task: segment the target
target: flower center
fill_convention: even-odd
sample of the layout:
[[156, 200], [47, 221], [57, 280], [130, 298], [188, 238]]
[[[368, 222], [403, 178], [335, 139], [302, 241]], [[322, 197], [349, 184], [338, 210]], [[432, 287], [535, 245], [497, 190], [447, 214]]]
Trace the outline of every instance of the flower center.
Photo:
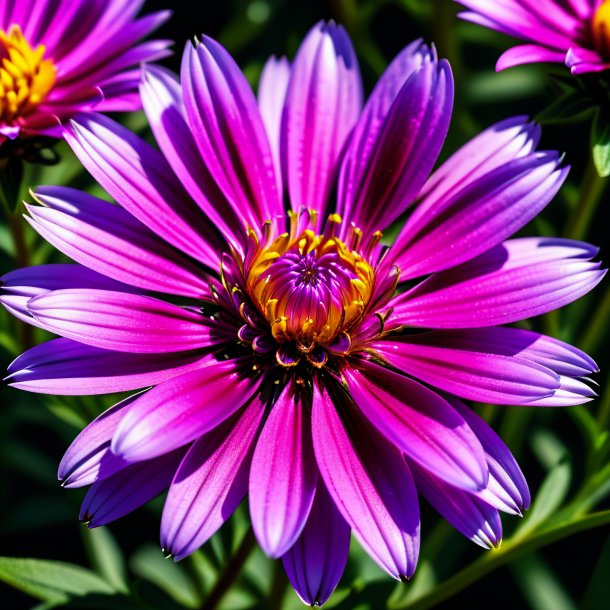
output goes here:
[[4, 122], [11, 122], [17, 117], [31, 113], [50, 91], [55, 83], [56, 77], [56, 67], [52, 61], [44, 58], [45, 47], [41, 44], [34, 50], [23, 36], [19, 25], [12, 25], [8, 33], [0, 29], [0, 120]]
[[[294, 341], [299, 352], [308, 353], [317, 346], [327, 345], [361, 318], [370, 299], [375, 277], [373, 268], [358, 250], [362, 235], [360, 231], [354, 228], [345, 243], [336, 236], [342, 220], [337, 214], [330, 215], [322, 234], [316, 234], [312, 228], [315, 224], [315, 215], [310, 212], [290, 215], [290, 232], [272, 238], [270, 224], [265, 237], [259, 241], [252, 231], [249, 235], [250, 242], [244, 269], [247, 293], [270, 325], [273, 338], [279, 343]], [[370, 241], [376, 244], [382, 236], [377, 232]]]
[[595, 47], [598, 53], [604, 58], [610, 58], [610, 0], [604, 0], [597, 9], [592, 19], [591, 26], [592, 35]]

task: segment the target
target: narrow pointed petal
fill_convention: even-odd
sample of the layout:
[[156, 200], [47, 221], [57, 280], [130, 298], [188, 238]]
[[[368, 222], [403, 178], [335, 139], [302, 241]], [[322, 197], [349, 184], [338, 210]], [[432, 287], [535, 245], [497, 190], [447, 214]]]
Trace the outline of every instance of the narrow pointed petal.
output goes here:
[[530, 44], [515, 46], [508, 50], [501, 55], [496, 64], [496, 71], [500, 72], [506, 69], [520, 65], [531, 63], [547, 62], [556, 63], [564, 63], [566, 60], [566, 52], [549, 49], [542, 46]]
[[[376, 91], [372, 95], [356, 127], [343, 163], [340, 177], [338, 212], [346, 216], [362, 229], [383, 230], [395, 220], [412, 204], [425, 182], [437, 159], [449, 127], [453, 102], [453, 80], [448, 62], [437, 60], [435, 51], [415, 42], [398, 60], [397, 64], [390, 66], [388, 78], [382, 77]], [[396, 68], [403, 65], [406, 70], [402, 86], [397, 90]]]
[[379, 341], [371, 346], [393, 366], [408, 374], [416, 377], [433, 386], [467, 399], [496, 404], [527, 404], [537, 399], [551, 397], [559, 387], [559, 376], [550, 369], [525, 359], [502, 354], [499, 350], [487, 350], [485, 342], [477, 343], [477, 335], [470, 336], [468, 331], [433, 331], [398, 338], [394, 341]]
[[566, 178], [569, 168], [560, 166], [561, 160], [557, 152], [537, 152], [508, 162], [471, 181], [448, 197], [431, 201], [424, 200], [407, 222], [397, 241], [397, 247], [391, 260], [400, 267], [402, 281], [452, 267], [471, 259], [495, 246], [512, 235], [524, 226], [541, 211], [553, 198]]
[[321, 606], [328, 600], [342, 576], [348, 557], [350, 542], [350, 528], [337, 509], [323, 482], [319, 481], [315, 498], [306, 525], [298, 540], [282, 558], [283, 565], [289, 580], [302, 601], [311, 606]]
[[381, 568], [397, 579], [410, 578], [414, 573], [419, 552], [420, 526], [417, 493], [411, 474], [400, 452], [364, 420], [354, 408], [346, 403], [332, 400], [326, 390], [316, 384], [313, 397], [312, 426], [314, 449], [321, 475], [333, 501], [363, 547]]
[[588, 378], [574, 379], [566, 376], [560, 375], [560, 386], [553, 396], [546, 398], [542, 398], [532, 402], [529, 406], [552, 407], [557, 407], [572, 406], [587, 403], [597, 396], [597, 394], [588, 383], [593, 383]]
[[483, 548], [489, 549], [499, 546], [502, 538], [502, 525], [498, 510], [470, 493], [451, 486], [435, 477], [414, 462], [408, 461], [418, 490], [442, 517], [465, 536]]
[[479, 493], [480, 498], [502, 510], [512, 509], [518, 513], [528, 508], [530, 504], [530, 495], [527, 483], [519, 466], [508, 447], [491, 427], [471, 409], [458, 400], [451, 398], [451, 403], [468, 424], [478, 438], [486, 454], [490, 475], [494, 482], [488, 489]]
[[38, 345], [23, 353], [10, 364], [5, 382], [14, 387], [31, 392], [61, 395], [81, 395], [104, 394], [139, 389], [159, 384], [194, 369], [203, 367], [213, 357], [209, 355], [202, 355], [199, 351], [162, 354], [133, 354], [96, 348], [69, 339], [59, 338]]
[[204, 348], [213, 345], [212, 328], [207, 319], [201, 314], [173, 305], [152, 297], [105, 290], [59, 289], [28, 300], [28, 310], [45, 329], [71, 339], [99, 348], [136, 353], [162, 353]]
[[542, 314], [570, 303], [591, 290], [599, 283], [605, 274], [598, 263], [590, 261], [598, 251], [590, 245], [574, 241], [549, 238], [520, 238], [507, 241], [472, 260], [452, 269], [434, 274], [411, 290], [403, 293], [389, 303], [395, 308], [390, 323], [429, 328], [472, 328], [506, 324]]
[[483, 449], [477, 438], [465, 421], [448, 402], [435, 393], [413, 380], [369, 362], [361, 362], [361, 369], [345, 368], [343, 374], [353, 400], [372, 424], [403, 452], [442, 480], [461, 488], [475, 491], [485, 487], [488, 479], [488, 472]]
[[95, 481], [104, 479], [127, 466], [128, 462], [110, 452], [110, 441], [118, 425], [140, 395], [133, 395], [118, 403], [100, 415], [85, 428], [81, 432], [71, 444], [63, 456], [58, 469], [58, 477], [64, 487], [79, 487], [91, 484]]
[[33, 220], [32, 225], [44, 238], [65, 254], [77, 262], [116, 280], [148, 290], [197, 298], [210, 295], [207, 274], [160, 239], [122, 208], [74, 189], [63, 187], [39, 187], [32, 195], [46, 207], [26, 206]]
[[259, 81], [257, 97], [260, 112], [269, 140], [273, 155], [276, 175], [278, 182], [278, 192], [283, 193], [280, 154], [281, 123], [286, 93], [291, 73], [291, 64], [285, 57], [277, 58], [273, 56], [268, 59], [263, 67]]
[[183, 95], [188, 122], [202, 157], [209, 171], [232, 206], [241, 210], [250, 227], [258, 229], [266, 221], [284, 213], [278, 189], [271, 149], [252, 89], [234, 61], [229, 54], [220, 44], [205, 35], [195, 46], [187, 42], [183, 58], [181, 73]]
[[164, 505], [161, 526], [161, 544], [163, 549], [177, 560], [184, 558], [205, 543], [230, 516], [246, 494], [248, 486], [248, 472], [265, 405], [257, 396], [249, 405], [195, 442], [186, 455], [175, 475]]
[[130, 410], [128, 415], [122, 420], [112, 439], [112, 451], [129, 461], [138, 461], [152, 458], [189, 443], [219, 425], [249, 400], [258, 389], [261, 380], [247, 375], [247, 362], [238, 359], [211, 363], [205, 367], [185, 374], [158, 385], [142, 396]]
[[239, 248], [243, 241], [248, 222], [248, 215], [239, 208], [231, 205], [217, 184], [202, 158], [188, 123], [180, 83], [175, 75], [159, 66], [150, 65], [145, 67], [140, 88], [143, 105], [150, 125], [158, 144], [169, 164], [180, 181], [208, 219], [232, 245]]
[[306, 403], [296, 395], [297, 389], [293, 383], [289, 383], [273, 406], [257, 443], [250, 470], [249, 501], [251, 520], [255, 535], [265, 553], [271, 557], [281, 557], [295, 542], [305, 525], [314, 497], [318, 475], [311, 440], [311, 424]]
[[100, 481], [95, 482], [88, 491], [82, 503], [79, 518], [90, 527], [96, 527], [104, 525], [122, 517], [148, 502], [167, 489], [185, 453], [185, 449], [181, 448], [168, 454], [149, 461], [130, 465], [113, 475]]
[[302, 43], [294, 60], [286, 94], [281, 130], [281, 152], [283, 172], [293, 210], [298, 211], [302, 208], [314, 209], [323, 217], [327, 210], [330, 191], [338, 170], [338, 160], [343, 146], [359, 115], [362, 102], [362, 86], [357, 59], [348, 35], [343, 28], [332, 23], [320, 22], [312, 28]]
[[106, 117], [92, 113], [78, 117], [63, 129], [66, 140], [85, 167], [106, 191], [124, 208], [160, 237], [180, 250], [212, 268], [218, 268], [218, 254], [222, 245], [214, 229], [191, 200], [161, 154], [126, 128]]
[[51, 291], [71, 288], [135, 292], [139, 290], [111, 279], [81, 265], [60, 263], [28, 267], [9, 272], [0, 278], [0, 303], [12, 314], [26, 323], [38, 326], [39, 324], [28, 309], [28, 302], [34, 297], [42, 295]]

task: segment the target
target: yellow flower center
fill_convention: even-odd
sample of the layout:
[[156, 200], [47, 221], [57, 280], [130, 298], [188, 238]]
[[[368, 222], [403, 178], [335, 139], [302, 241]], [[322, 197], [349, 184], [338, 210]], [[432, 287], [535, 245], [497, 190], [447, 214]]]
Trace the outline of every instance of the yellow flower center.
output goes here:
[[[345, 243], [335, 235], [342, 220], [337, 214], [330, 215], [323, 234], [316, 234], [312, 228], [315, 224], [315, 213], [305, 212], [299, 215], [290, 213], [290, 231], [273, 238], [270, 222], [266, 227], [265, 234], [261, 240], [251, 230], [244, 269], [247, 292], [270, 324], [273, 337], [279, 344], [294, 340], [299, 351], [304, 352], [314, 349], [315, 345], [327, 345], [361, 318], [371, 297], [375, 277], [374, 270], [365, 258], [366, 252], [359, 252], [362, 233], [354, 227]], [[369, 241], [368, 250], [382, 238], [379, 232]]]
[[610, 58], [610, 0], [604, 0], [600, 5], [594, 15], [591, 26], [592, 35], [595, 47], [598, 53], [604, 58]]
[[56, 77], [56, 67], [52, 61], [44, 58], [45, 47], [41, 44], [34, 50], [23, 35], [19, 25], [12, 25], [8, 33], [0, 30], [0, 120], [6, 123], [13, 121], [17, 117], [31, 113], [50, 91], [55, 83]]

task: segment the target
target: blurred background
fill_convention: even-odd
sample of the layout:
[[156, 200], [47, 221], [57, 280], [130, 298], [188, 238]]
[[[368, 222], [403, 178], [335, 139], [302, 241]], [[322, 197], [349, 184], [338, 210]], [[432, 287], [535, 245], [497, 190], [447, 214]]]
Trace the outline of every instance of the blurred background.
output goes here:
[[[610, 547], [608, 526], [548, 538], [549, 545], [535, 537], [536, 529], [553, 523], [556, 514], [573, 507], [570, 518], [577, 524], [580, 515], [609, 508], [610, 479], [606, 443], [610, 411], [609, 344], [610, 295], [607, 280], [591, 294], [563, 310], [527, 322], [527, 327], [546, 332], [588, 351], [601, 365], [599, 398], [584, 406], [553, 410], [475, 405], [514, 451], [529, 482], [535, 503], [526, 520], [504, 515], [503, 520], [507, 541], [530, 520], [522, 543], [513, 545], [499, 560], [483, 557], [498, 552], [484, 552], [449, 527], [426, 504], [422, 508], [422, 556], [414, 582], [396, 585], [353, 542], [346, 574], [327, 606], [341, 609], [495, 607], [530, 608], [536, 610], [592, 610], [610, 607]], [[194, 4], [147, 1], [145, 11], [170, 8], [174, 16], [154, 36], [175, 39], [174, 56], [161, 63], [178, 72], [182, 50], [188, 40], [203, 33], [218, 39], [232, 53], [254, 87], [266, 58], [272, 54], [293, 56], [306, 31], [319, 19], [333, 19], [347, 27], [359, 57], [367, 93], [395, 54], [419, 36], [436, 45], [440, 56], [449, 58], [457, 85], [453, 121], [442, 159], [491, 123], [522, 113], [543, 120], [542, 148], [562, 150], [572, 171], [559, 196], [521, 234], [567, 236], [600, 245], [600, 259], [610, 262], [609, 207], [607, 184], [592, 172], [590, 161], [590, 114], [565, 122], [546, 111], [564, 90], [567, 71], [560, 66], [524, 66], [496, 74], [494, 61], [513, 41], [507, 37], [456, 19], [457, 6], [449, 0], [227, 0]], [[163, 559], [157, 545], [161, 498], [106, 528], [91, 532], [77, 521], [84, 490], [62, 490], [56, 479], [57, 465], [69, 443], [86, 423], [118, 397], [45, 397], [4, 387], [0, 387], [0, 555], [64, 561], [90, 569], [115, 583], [119, 595], [92, 594], [75, 598], [61, 607], [100, 608], [201, 608], [203, 597], [227, 565], [247, 526], [247, 510], [242, 506], [217, 537], [194, 556], [176, 565]], [[219, 608], [301, 608], [296, 596], [288, 586], [280, 563], [269, 561], [258, 550], [249, 556]], [[27, 185], [64, 182], [100, 194], [66, 147], [59, 143], [60, 166], [32, 170]], [[39, 342], [45, 337], [39, 330], [28, 336], [3, 309], [0, 313], [0, 367], [3, 371], [20, 350], [23, 340]], [[0, 582], [0, 605], [7, 610], [54, 607]], [[63, 260], [50, 246], [26, 231], [33, 264]], [[0, 225], [0, 269], [3, 273], [18, 266], [8, 230]], [[140, 114], [118, 118], [148, 137], [145, 118]], [[450, 597], [440, 599], [433, 594], [440, 585]]]

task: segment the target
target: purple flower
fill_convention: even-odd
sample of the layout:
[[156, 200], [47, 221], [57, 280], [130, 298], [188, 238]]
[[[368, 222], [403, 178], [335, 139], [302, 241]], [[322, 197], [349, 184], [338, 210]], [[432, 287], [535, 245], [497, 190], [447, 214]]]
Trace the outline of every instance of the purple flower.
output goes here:
[[[26, 352], [10, 365], [9, 384], [29, 391], [59, 394], [90, 394], [142, 390], [106, 411], [77, 437], [62, 460], [58, 474], [67, 487], [89, 486], [80, 517], [94, 527], [120, 517], [169, 487], [161, 524], [162, 547], [177, 560], [206, 543], [247, 494], [255, 536], [268, 556], [281, 557], [292, 584], [305, 603], [324, 603], [342, 575], [352, 532], [374, 560], [394, 578], [410, 578], [418, 560], [420, 524], [418, 491], [458, 530], [487, 549], [501, 540], [500, 511], [519, 514], [530, 504], [527, 484], [505, 443], [459, 398], [511, 405], [559, 406], [585, 403], [594, 395], [586, 379], [598, 367], [585, 353], [553, 338], [504, 325], [566, 305], [592, 289], [604, 276], [590, 244], [551, 238], [508, 239], [549, 203], [568, 173], [557, 152], [536, 151], [540, 130], [521, 116], [493, 126], [458, 151], [431, 176], [450, 122], [453, 88], [450, 66], [419, 40], [405, 48], [389, 66], [361, 111], [361, 82], [356, 58], [345, 30], [333, 24], [318, 24], [310, 31], [293, 61], [270, 59], [263, 72], [257, 100], [229, 53], [209, 37], [185, 48], [180, 82], [163, 68], [147, 66], [141, 88], [144, 107], [161, 152], [103, 115], [79, 116], [66, 127], [65, 136], [78, 158], [121, 207], [67, 187], [39, 187], [33, 195], [42, 206], [28, 206], [32, 227], [78, 264], [26, 268], [4, 275], [1, 303], [18, 317], [61, 336]], [[394, 246], [385, 245], [381, 231], [409, 214]]]
[[574, 75], [610, 69], [610, 1], [603, 0], [455, 0], [469, 10], [459, 15], [464, 19], [524, 40], [529, 44], [511, 48], [500, 57], [495, 68], [499, 71], [519, 64], [542, 62], [565, 63]]
[[38, 135], [61, 137], [59, 122], [93, 108], [100, 111], [127, 111], [142, 108], [137, 90], [140, 76], [139, 63], [167, 57], [170, 42], [165, 40], [140, 41], [169, 18], [168, 10], [135, 19], [145, 0], [0, 0], [0, 144], [8, 139]]

